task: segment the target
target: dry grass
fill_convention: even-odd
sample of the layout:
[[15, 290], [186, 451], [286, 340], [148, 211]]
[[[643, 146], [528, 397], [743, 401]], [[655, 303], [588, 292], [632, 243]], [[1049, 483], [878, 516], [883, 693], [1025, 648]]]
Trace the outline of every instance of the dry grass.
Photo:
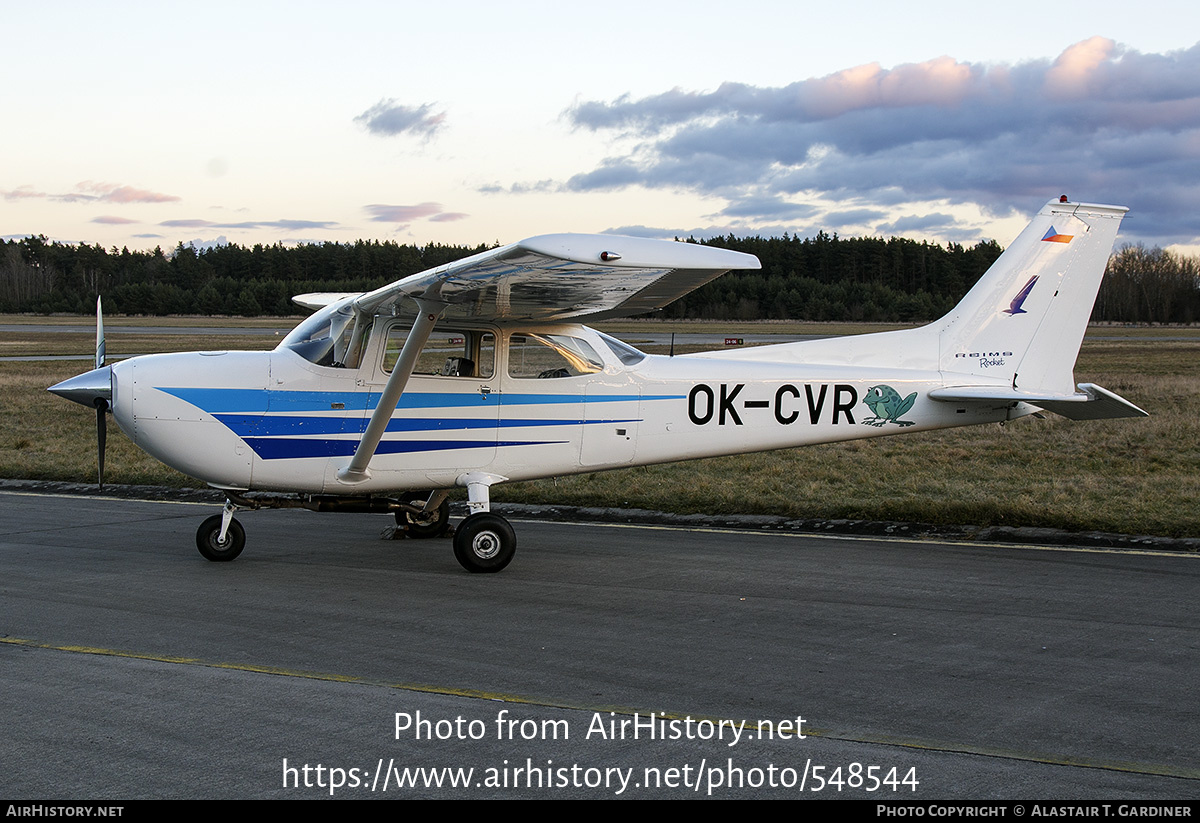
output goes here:
[[[46, 387], [83, 371], [78, 362], [0, 362], [0, 476], [8, 478], [45, 479], [95, 483], [97, 476], [95, 414], [81, 406], [67, 402], [47, 392]], [[137, 448], [109, 418], [106, 461], [106, 482], [163, 485], [178, 487], [200, 485], [194, 480], [166, 467]]]
[[[1086, 341], [1076, 371], [1078, 379], [1099, 383], [1149, 410], [1150, 419], [1074, 422], [1051, 415], [1041, 420], [1027, 418], [1005, 426], [988, 426], [583, 475], [495, 487], [495, 500], [631, 507], [684, 512], [766, 513], [797, 517], [891, 519], [939, 523], [1028, 525], [1176, 536], [1200, 536], [1200, 334], [1195, 342]], [[95, 415], [45, 392], [45, 387], [85, 369], [79, 362], [0, 362], [0, 477], [95, 481]], [[110, 424], [107, 479], [111, 482], [183, 486], [197, 483], [147, 457]], [[278, 338], [250, 336], [236, 342], [225, 337], [110, 336], [108, 346], [141, 351], [273, 346]], [[41, 352], [57, 336], [29, 336]], [[85, 339], [75, 353], [90, 351], [91, 341]], [[1094, 332], [1108, 338], [1111, 328]]]

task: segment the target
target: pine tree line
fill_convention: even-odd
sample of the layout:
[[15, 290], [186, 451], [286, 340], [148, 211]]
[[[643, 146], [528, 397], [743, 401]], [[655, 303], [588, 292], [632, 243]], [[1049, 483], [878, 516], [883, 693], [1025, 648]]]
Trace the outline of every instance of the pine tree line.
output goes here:
[[[50, 242], [43, 236], [0, 242], [0, 312], [91, 313], [97, 294], [103, 294], [106, 310], [113, 314], [294, 315], [302, 312], [290, 300], [295, 294], [317, 291], [365, 291], [488, 248], [432, 244], [420, 246], [375, 241], [246, 247], [233, 244], [198, 250], [180, 244], [169, 255], [160, 249], [142, 251]], [[841, 238], [821, 232], [814, 237], [720, 237], [705, 243], [757, 255], [763, 264], [761, 271], [730, 273], [685, 296], [661, 312], [668, 318], [922, 322], [935, 319], [950, 309], [1003, 251], [993, 240], [967, 247], [893, 238]], [[1200, 319], [1200, 283], [1196, 259], [1132, 245], [1114, 255], [1094, 313], [1095, 319], [1134, 322], [1193, 322]]]

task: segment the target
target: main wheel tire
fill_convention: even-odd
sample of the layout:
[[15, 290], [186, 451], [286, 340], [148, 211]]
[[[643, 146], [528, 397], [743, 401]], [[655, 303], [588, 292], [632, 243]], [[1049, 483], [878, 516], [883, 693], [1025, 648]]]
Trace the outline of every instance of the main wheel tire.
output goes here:
[[[435, 538], [444, 534], [449, 526], [450, 512], [448, 498], [433, 512], [422, 514], [416, 514], [401, 510], [394, 513], [397, 526], [404, 530], [408, 536], [419, 539], [428, 538]], [[428, 497], [420, 493], [401, 496], [402, 502], [424, 505]]]
[[508, 521], [498, 515], [482, 512], [468, 516], [458, 527], [454, 536], [454, 550], [456, 558], [463, 567], [472, 573], [492, 573], [501, 571], [510, 563], [515, 553], [516, 545], [515, 533]]
[[238, 557], [245, 547], [245, 530], [237, 519], [231, 519], [224, 541], [217, 541], [221, 530], [222, 515], [213, 515], [205, 520], [198, 529], [196, 537], [198, 550], [207, 560], [215, 562], [228, 562]]

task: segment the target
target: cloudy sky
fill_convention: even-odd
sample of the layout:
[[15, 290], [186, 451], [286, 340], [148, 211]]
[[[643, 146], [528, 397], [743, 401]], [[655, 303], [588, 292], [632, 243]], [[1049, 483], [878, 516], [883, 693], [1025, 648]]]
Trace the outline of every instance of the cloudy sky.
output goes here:
[[1121, 240], [1200, 250], [1200, 5], [1189, 2], [972, 3], [956, 2], [606, 2], [602, 4], [514, 2], [24, 2], [0, 0], [6, 35], [0, 63], [5, 89], [0, 145], [0, 238], [42, 234], [56, 240], [144, 248], [187, 242], [283, 243], [367, 239], [482, 244], [555, 231], [618, 232], [653, 236], [830, 232], [1008, 243], [1040, 205], [1059, 195], [1131, 206]]

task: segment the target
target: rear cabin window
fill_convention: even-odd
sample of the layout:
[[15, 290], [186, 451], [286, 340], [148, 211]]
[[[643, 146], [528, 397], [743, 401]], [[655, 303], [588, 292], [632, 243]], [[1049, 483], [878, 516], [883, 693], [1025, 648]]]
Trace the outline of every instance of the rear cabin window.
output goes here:
[[643, 352], [626, 343], [601, 332], [596, 332], [601, 339], [625, 366], [632, 366], [641, 362], [646, 356]]
[[509, 337], [508, 374], [516, 378], [551, 379], [571, 377], [603, 371], [603, 362], [592, 347], [585, 340], [564, 335], [538, 335], [526, 334]]

